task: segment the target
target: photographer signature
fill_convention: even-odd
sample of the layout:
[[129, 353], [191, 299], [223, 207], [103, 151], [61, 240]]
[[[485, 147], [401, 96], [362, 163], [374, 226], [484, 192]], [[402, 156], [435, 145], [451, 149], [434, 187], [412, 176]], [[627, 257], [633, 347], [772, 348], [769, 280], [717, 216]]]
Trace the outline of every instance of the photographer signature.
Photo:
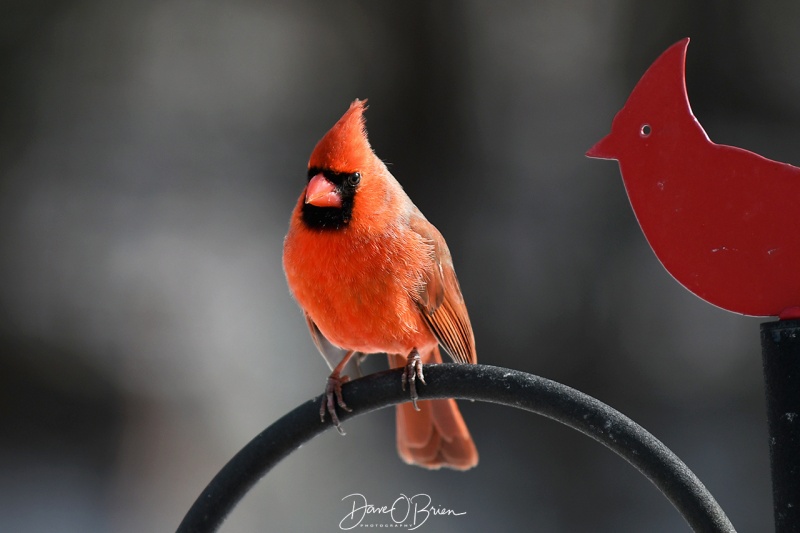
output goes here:
[[432, 516], [464, 516], [466, 512], [460, 512], [433, 504], [430, 496], [424, 493], [410, 496], [401, 493], [390, 505], [376, 505], [370, 504], [365, 496], [359, 493], [354, 493], [341, 498], [352, 508], [339, 523], [340, 530], [349, 530], [361, 526], [367, 516], [371, 515], [390, 519], [393, 525], [387, 527], [403, 527], [411, 531], [415, 530], [423, 525]]

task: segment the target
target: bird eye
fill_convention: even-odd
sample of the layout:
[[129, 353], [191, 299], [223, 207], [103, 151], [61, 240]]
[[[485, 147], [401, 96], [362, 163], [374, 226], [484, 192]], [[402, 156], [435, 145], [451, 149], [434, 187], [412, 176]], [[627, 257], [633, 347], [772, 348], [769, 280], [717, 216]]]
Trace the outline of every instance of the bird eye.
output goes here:
[[348, 180], [349, 184], [354, 186], [358, 184], [361, 180], [361, 176], [359, 172], [354, 172], [356, 173], [351, 174], [348, 176]]
[[644, 138], [649, 137], [652, 132], [652, 129], [650, 125], [646, 123], [641, 126], [640, 131], [640, 136]]

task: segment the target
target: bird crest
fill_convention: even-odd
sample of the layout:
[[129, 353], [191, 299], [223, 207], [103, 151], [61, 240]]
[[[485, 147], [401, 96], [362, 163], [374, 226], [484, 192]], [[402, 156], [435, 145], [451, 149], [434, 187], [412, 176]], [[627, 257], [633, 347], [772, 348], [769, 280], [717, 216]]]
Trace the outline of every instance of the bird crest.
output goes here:
[[366, 100], [355, 99], [345, 113], [317, 144], [312, 153], [309, 160], [309, 168], [330, 170], [339, 173], [353, 173], [366, 167], [375, 156], [368, 141], [363, 113], [367, 109]]
[[[648, 69], [634, 88], [622, 109], [618, 112], [613, 121], [612, 133], [594, 146], [586, 155], [603, 159], [621, 159], [620, 155], [634, 146], [643, 150], [651, 146], [684, 143], [691, 137], [700, 142], [709, 140], [707, 135], [692, 112], [687, 93], [684, 74], [686, 55], [689, 39], [687, 38], [674, 44], [661, 55]], [[631, 162], [626, 158], [626, 163]]]
[[[636, 114], [642, 114], [639, 118], [656, 120], [665, 117], [671, 118], [688, 114], [693, 117], [687, 93], [684, 73], [687, 49], [690, 38], [686, 38], [669, 47], [648, 69], [637, 84], [630, 95], [621, 113], [627, 111]], [[646, 131], [638, 133], [646, 134]]]

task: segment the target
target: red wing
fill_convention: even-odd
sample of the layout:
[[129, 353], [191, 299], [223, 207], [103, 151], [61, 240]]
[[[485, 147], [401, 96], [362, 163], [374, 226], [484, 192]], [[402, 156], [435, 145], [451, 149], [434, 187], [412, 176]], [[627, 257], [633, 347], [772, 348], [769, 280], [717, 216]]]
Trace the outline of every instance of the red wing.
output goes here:
[[415, 210], [410, 219], [410, 228], [432, 244], [433, 261], [430, 269], [423, 273], [424, 285], [416, 299], [425, 320], [440, 343], [454, 361], [461, 363], [477, 363], [474, 337], [467, 311], [453, 265], [451, 256], [444, 239], [435, 227], [427, 221], [419, 211]]

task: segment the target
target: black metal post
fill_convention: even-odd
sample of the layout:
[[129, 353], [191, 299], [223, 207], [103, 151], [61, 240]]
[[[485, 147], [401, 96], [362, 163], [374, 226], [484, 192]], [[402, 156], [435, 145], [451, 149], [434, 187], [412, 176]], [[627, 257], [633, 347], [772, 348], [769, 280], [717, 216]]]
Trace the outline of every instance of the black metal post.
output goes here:
[[773, 493], [775, 528], [776, 533], [800, 532], [800, 320], [788, 320], [761, 324], [761, 338], [769, 430], [769, 440]]

